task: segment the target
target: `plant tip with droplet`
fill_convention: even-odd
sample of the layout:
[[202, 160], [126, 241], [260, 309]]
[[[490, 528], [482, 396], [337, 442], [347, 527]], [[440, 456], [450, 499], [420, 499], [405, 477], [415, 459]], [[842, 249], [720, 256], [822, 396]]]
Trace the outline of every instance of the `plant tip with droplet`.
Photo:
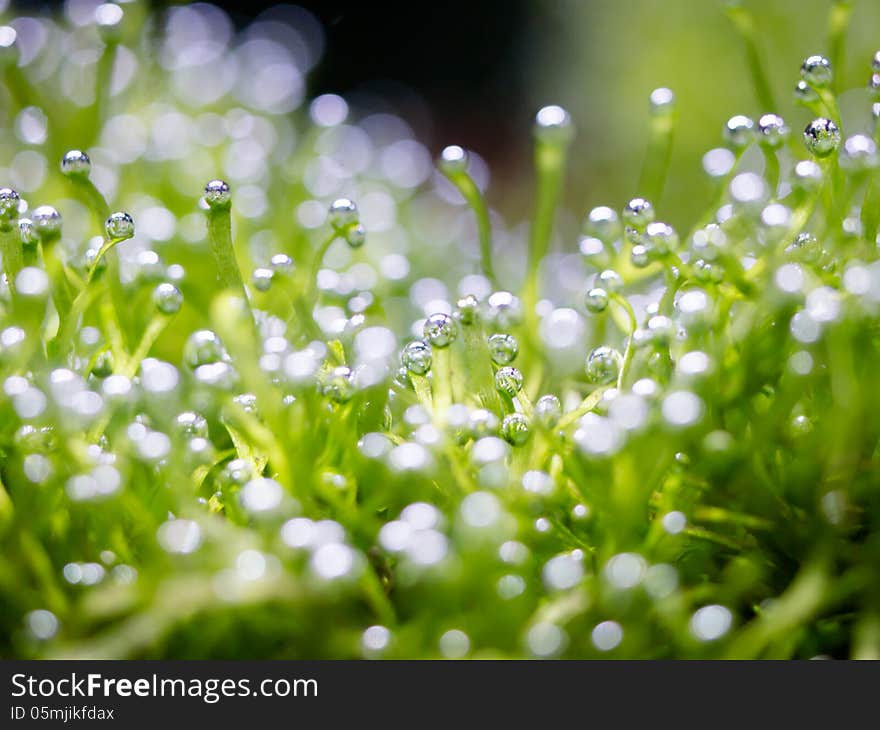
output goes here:
[[208, 206], [213, 209], [217, 209], [229, 206], [231, 199], [231, 193], [229, 185], [225, 181], [218, 179], [210, 180], [205, 186], [204, 191], [204, 199]]

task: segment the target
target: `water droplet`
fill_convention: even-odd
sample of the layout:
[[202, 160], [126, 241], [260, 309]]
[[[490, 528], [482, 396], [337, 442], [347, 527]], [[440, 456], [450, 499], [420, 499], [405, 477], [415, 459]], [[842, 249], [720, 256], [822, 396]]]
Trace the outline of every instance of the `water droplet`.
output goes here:
[[174, 554], [189, 554], [195, 552], [201, 544], [202, 540], [200, 527], [195, 521], [186, 519], [172, 519], [162, 524], [157, 531], [157, 538], [160, 545], [168, 552]]
[[[499, 421], [497, 416], [491, 410], [482, 409], [475, 409], [469, 413], [467, 425], [469, 433], [474, 440], [478, 440], [488, 436], [493, 436], [498, 433], [499, 427]], [[447, 423], [450, 419], [447, 416]]]
[[25, 623], [30, 634], [36, 639], [40, 641], [47, 641], [53, 638], [57, 633], [59, 626], [59, 622], [54, 613], [44, 609], [38, 609], [28, 613], [25, 618]]
[[522, 306], [518, 297], [508, 291], [495, 291], [487, 299], [487, 318], [493, 327], [499, 330], [508, 331], [520, 324], [522, 319]]
[[613, 383], [618, 377], [622, 363], [622, 355], [616, 350], [606, 346], [599, 346], [591, 351], [587, 359], [585, 370], [588, 380], [595, 384], [606, 384]]
[[622, 216], [625, 223], [639, 230], [643, 230], [646, 226], [654, 220], [655, 216], [653, 205], [647, 200], [643, 198], [638, 197], [630, 200], [624, 207]]
[[19, 194], [14, 190], [10, 188], [0, 188], [0, 224], [8, 225], [17, 217], [21, 200]]
[[794, 184], [801, 189], [807, 191], [815, 190], [821, 184], [822, 178], [822, 171], [820, 166], [813, 160], [802, 160], [795, 165], [794, 174]]
[[186, 342], [183, 353], [184, 361], [191, 369], [223, 360], [226, 355], [225, 350], [217, 334], [210, 330], [197, 330], [190, 335]]
[[534, 407], [533, 416], [534, 420], [540, 425], [545, 428], [552, 428], [562, 415], [562, 406], [558, 397], [549, 393], [539, 398]]
[[401, 364], [410, 372], [419, 375], [424, 375], [430, 370], [432, 362], [432, 351], [430, 345], [420, 340], [416, 340], [409, 343], [404, 347], [401, 353]]
[[817, 118], [810, 122], [805, 129], [803, 135], [805, 144], [809, 152], [818, 158], [824, 158], [836, 151], [840, 144], [841, 135], [837, 126], [832, 120], [825, 118]]
[[172, 315], [177, 313], [181, 308], [183, 301], [183, 296], [180, 290], [173, 284], [166, 282], [160, 284], [154, 289], [152, 297], [154, 304], [160, 313], [167, 315]]
[[469, 161], [468, 153], [461, 147], [456, 145], [452, 145], [446, 147], [442, 150], [438, 164], [441, 170], [445, 173], [450, 175], [465, 172], [467, 169]]
[[736, 149], [743, 149], [755, 139], [755, 122], [750, 118], [743, 115], [735, 115], [726, 122], [724, 129], [724, 138], [730, 146]]
[[457, 629], [453, 629], [444, 633], [440, 638], [438, 643], [441, 654], [448, 659], [461, 659], [468, 655], [470, 648], [470, 639], [466, 633]]
[[351, 248], [356, 249], [362, 247], [366, 241], [367, 234], [365, 227], [359, 223], [349, 227], [346, 231], [345, 235], [345, 239], [347, 243]]
[[359, 215], [357, 207], [355, 203], [349, 199], [345, 198], [340, 198], [333, 201], [329, 207], [328, 214], [328, 220], [332, 228], [336, 230], [341, 231], [355, 225], [359, 222]]
[[498, 391], [507, 395], [512, 398], [518, 394], [522, 388], [524, 380], [522, 374], [516, 367], [501, 367], [495, 374], [495, 386]]
[[18, 63], [19, 57], [17, 42], [17, 34], [14, 28], [8, 25], [0, 26], [0, 64], [8, 66]]
[[35, 230], [40, 239], [48, 241], [57, 238], [61, 232], [62, 220], [60, 215], [54, 207], [46, 205], [37, 207], [33, 212], [31, 219]]
[[267, 513], [276, 510], [281, 504], [283, 496], [283, 489], [277, 481], [266, 477], [257, 477], [247, 482], [242, 488], [240, 494], [241, 503], [249, 512], [258, 513]]
[[774, 149], [780, 147], [788, 137], [789, 129], [781, 116], [774, 114], [764, 114], [759, 118], [757, 127], [758, 137], [762, 144]]
[[800, 80], [796, 85], [794, 91], [795, 100], [799, 103], [807, 105], [812, 104], [818, 101], [819, 97], [815, 89], [802, 80]]
[[684, 390], [669, 393], [663, 400], [661, 408], [664, 419], [671, 427], [682, 428], [693, 425], [699, 421], [703, 414], [704, 408], [703, 401], [695, 393]]
[[354, 394], [355, 389], [354, 374], [351, 368], [347, 366], [338, 366], [325, 375], [322, 380], [321, 387], [321, 393], [334, 402], [340, 404], [348, 402]]
[[664, 256], [670, 252], [678, 249], [679, 238], [677, 233], [674, 228], [666, 223], [657, 221], [648, 224], [645, 230], [644, 244], [661, 256]]
[[619, 217], [615, 210], [607, 206], [599, 206], [592, 209], [588, 214], [583, 223], [582, 229], [584, 234], [594, 237], [605, 243], [611, 243], [621, 234], [621, 225]]
[[[804, 263], [813, 264], [819, 261], [822, 254], [822, 247], [820, 242], [815, 236], [808, 232], [802, 232], [796, 237], [795, 241], [785, 248], [785, 253], [791, 258]], [[777, 272], [777, 279], [779, 279], [779, 272]], [[800, 290], [800, 285], [796, 290]]]
[[665, 87], [661, 87], [653, 90], [650, 95], [649, 100], [652, 113], [656, 115], [661, 114], [669, 114], [675, 109], [675, 97], [674, 92], [670, 89]]
[[570, 141], [574, 133], [574, 127], [568, 112], [560, 106], [550, 105], [542, 108], [538, 111], [535, 118], [534, 131], [535, 136], [539, 141], [557, 144]]
[[478, 298], [472, 294], [468, 294], [457, 301], [454, 315], [458, 322], [466, 326], [475, 324], [479, 319], [479, 309], [480, 307]]
[[609, 301], [609, 293], [604, 289], [597, 287], [588, 290], [585, 299], [585, 306], [590, 312], [597, 313], [601, 313], [607, 308]]
[[49, 293], [50, 283], [47, 273], [42, 269], [35, 267], [26, 267], [17, 273], [15, 280], [16, 290], [20, 296], [37, 299], [47, 297]]
[[192, 411], [187, 411], [179, 414], [175, 419], [174, 424], [176, 432], [180, 435], [189, 438], [207, 438], [209, 434], [209, 430], [207, 420], [201, 415]]
[[270, 260], [270, 267], [277, 275], [286, 275], [291, 273], [294, 268], [294, 263], [290, 256], [284, 253], [277, 253], [272, 256]]
[[84, 151], [74, 149], [65, 153], [61, 161], [60, 166], [62, 173], [69, 177], [88, 177], [91, 170], [91, 161], [89, 157]]
[[434, 347], [443, 348], [448, 347], [456, 338], [458, 334], [458, 328], [454, 319], [449, 315], [442, 313], [436, 313], [429, 316], [426, 320], [424, 325], [423, 334], [424, 338]]
[[614, 621], [605, 621], [598, 624], [591, 633], [591, 640], [595, 648], [600, 651], [605, 652], [613, 650], [620, 644], [623, 639], [624, 632], [620, 624]]
[[824, 88], [831, 84], [833, 77], [832, 67], [830, 61], [826, 58], [820, 55], [811, 55], [803, 61], [800, 71], [802, 79], [808, 84], [816, 88]]
[[645, 245], [641, 244], [637, 244], [632, 247], [631, 254], [631, 262], [635, 268], [646, 268], [651, 262], [651, 250]]
[[28, 218], [21, 218], [19, 221], [19, 231], [22, 244], [26, 247], [32, 248], [38, 243], [40, 239], [35, 226], [32, 220]]
[[843, 145], [839, 159], [840, 167], [850, 172], [858, 172], [876, 168], [880, 163], [876, 142], [872, 138], [862, 134], [856, 134], [846, 139]]
[[270, 268], [261, 267], [255, 269], [252, 273], [251, 280], [254, 287], [257, 291], [266, 292], [270, 290], [271, 288], [275, 273], [274, 269]]
[[690, 629], [692, 634], [701, 641], [713, 641], [719, 639], [730, 629], [733, 619], [731, 611], [727, 608], [717, 604], [713, 604], [698, 609], [693, 615], [690, 622]]
[[223, 208], [229, 206], [231, 202], [231, 195], [230, 186], [225, 181], [218, 179], [210, 180], [205, 186], [204, 191], [204, 200], [210, 208]]
[[522, 414], [516, 413], [506, 415], [502, 422], [501, 432], [504, 439], [514, 446], [521, 446], [528, 440], [531, 433], [531, 429], [528, 421]]
[[498, 333], [490, 336], [487, 342], [491, 357], [494, 363], [501, 366], [509, 364], [514, 361], [519, 351], [519, 346], [515, 337], [509, 334]]
[[120, 241], [132, 238], [135, 231], [134, 222], [131, 216], [126, 212], [118, 211], [111, 214], [105, 223], [105, 230], [107, 238], [112, 241]]

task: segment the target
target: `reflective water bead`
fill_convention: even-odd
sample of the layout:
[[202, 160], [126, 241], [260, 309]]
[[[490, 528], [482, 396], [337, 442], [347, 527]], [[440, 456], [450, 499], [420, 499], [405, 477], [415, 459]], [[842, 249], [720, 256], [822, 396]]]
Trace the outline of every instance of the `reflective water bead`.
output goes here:
[[651, 252], [649, 248], [642, 244], [637, 244], [632, 247], [630, 258], [631, 258], [631, 262], [635, 268], [646, 268], [651, 262]]
[[468, 166], [469, 160], [467, 151], [457, 145], [451, 145], [444, 148], [441, 153], [439, 160], [439, 166], [442, 171], [447, 174], [454, 174], [466, 171]]
[[74, 149], [67, 152], [63, 156], [60, 164], [61, 172], [68, 177], [87, 177], [91, 170], [91, 161], [89, 157], [84, 151]]
[[480, 408], [470, 411], [468, 418], [468, 431], [473, 439], [478, 440], [487, 436], [494, 436], [499, 431], [499, 421], [496, 415], [490, 410]]
[[158, 285], [154, 290], [152, 296], [153, 302], [160, 313], [167, 315], [172, 315], [177, 313], [181, 308], [183, 301], [183, 296], [181, 292], [175, 285], [168, 282], [165, 282]]
[[822, 183], [822, 169], [814, 160], [802, 160], [795, 165], [794, 172], [794, 184], [801, 189], [808, 191], [814, 190]]
[[11, 223], [18, 215], [20, 202], [21, 202], [19, 194], [14, 189], [8, 188], [0, 188], [0, 223], [7, 224]]
[[57, 210], [53, 206], [44, 205], [36, 208], [32, 213], [31, 219], [35, 230], [38, 236], [44, 240], [50, 240], [59, 236], [61, 232], [62, 219]]
[[795, 100], [803, 104], [812, 104], [819, 100], [819, 97], [815, 89], [802, 80], [800, 80], [796, 85], [794, 91]]
[[623, 290], [624, 283], [623, 279], [619, 273], [612, 269], [606, 269], [599, 273], [596, 278], [596, 284], [607, 291], [614, 293], [618, 293]]
[[648, 200], [638, 197], [630, 200], [623, 209], [623, 219], [625, 223], [640, 230], [644, 229], [648, 224], [654, 220], [655, 214], [652, 204]]
[[608, 384], [614, 382], [618, 377], [622, 363], [622, 356], [617, 350], [606, 346], [599, 346], [591, 351], [587, 359], [585, 371], [588, 378], [593, 384]]
[[590, 312], [597, 313], [603, 312], [607, 307], [609, 303], [609, 294], [604, 288], [594, 287], [587, 292], [585, 299], [585, 306]]
[[789, 133], [789, 129], [781, 116], [774, 114], [763, 114], [758, 121], [758, 136], [761, 143], [771, 148], [778, 148], [783, 144]]
[[335, 200], [330, 204], [328, 212], [328, 220], [332, 228], [339, 230], [343, 230], [358, 223], [359, 219], [358, 209], [355, 203], [349, 199], [345, 198], [340, 198]]
[[35, 226], [32, 220], [28, 218], [21, 218], [19, 221], [19, 233], [23, 245], [27, 247], [31, 247], [36, 245], [40, 239]]
[[117, 38], [124, 15], [122, 8], [117, 3], [104, 3], [96, 6], [94, 16], [96, 25], [101, 36], [106, 39]]
[[676, 328], [674, 323], [669, 317], [662, 315], [655, 315], [648, 320], [647, 327], [651, 341], [660, 346], [669, 346], [675, 335]]
[[118, 211], [111, 214], [107, 219], [105, 223], [105, 230], [107, 238], [111, 240], [118, 241], [129, 239], [133, 237], [135, 230], [133, 218], [126, 212]]
[[807, 83], [816, 88], [823, 88], [830, 85], [833, 78], [833, 74], [831, 64], [829, 60], [823, 56], [819, 55], [811, 55], [803, 61], [800, 71], [802, 79]]
[[455, 317], [462, 325], [473, 325], [479, 318], [479, 301], [476, 296], [469, 294], [459, 299], [456, 304]]
[[210, 208], [222, 208], [231, 204], [231, 193], [230, 186], [225, 181], [218, 179], [210, 180], [205, 186], [204, 191], [204, 200]]
[[509, 334], [499, 334], [490, 335], [487, 342], [491, 357], [494, 363], [498, 365], [507, 365], [514, 361], [519, 351], [519, 346], [515, 337]]
[[491, 324], [498, 329], [509, 330], [520, 324], [522, 319], [522, 307], [520, 299], [510, 292], [504, 291], [495, 291], [487, 299], [487, 316]]
[[366, 241], [367, 234], [365, 227], [359, 223], [350, 227], [346, 230], [345, 237], [346, 242], [351, 248], [356, 249], [362, 247]]
[[270, 267], [276, 274], [283, 275], [291, 273], [294, 268], [294, 263], [290, 256], [284, 253], [277, 253], [272, 256], [270, 260]]
[[515, 446], [519, 446], [525, 443], [529, 438], [531, 431], [528, 420], [520, 412], [506, 415], [502, 422], [501, 431], [502, 435], [506, 441]]
[[822, 247], [820, 242], [815, 236], [808, 232], [803, 232], [798, 235], [793, 243], [786, 247], [785, 253], [794, 259], [802, 262], [812, 264], [817, 262], [821, 256], [822, 252]]
[[334, 368], [324, 376], [321, 386], [321, 393], [337, 404], [347, 403], [352, 397], [355, 389], [354, 382], [354, 374], [351, 368], [347, 366], [339, 366]]
[[48, 275], [43, 269], [36, 267], [25, 267], [19, 271], [15, 278], [15, 286], [19, 296], [36, 299], [41, 299], [47, 297], [49, 293], [50, 283]]
[[524, 379], [520, 370], [514, 367], [507, 366], [499, 369], [495, 374], [495, 386], [497, 390], [511, 397], [515, 396], [519, 393], [523, 386]]
[[649, 224], [645, 230], [645, 244], [659, 254], [664, 255], [678, 248], [679, 238], [677, 233], [674, 228], [666, 223], [657, 221]]
[[2, 25], [0, 28], [0, 64], [7, 66], [17, 64], [19, 59], [19, 52], [17, 42], [17, 32], [11, 25]]
[[846, 139], [843, 145], [839, 159], [840, 167], [851, 172], [859, 172], [877, 167], [880, 162], [876, 143], [872, 138], [862, 134], [856, 134]]
[[570, 141], [574, 133], [574, 129], [569, 112], [557, 105], [550, 105], [542, 108], [537, 112], [533, 129], [536, 139], [550, 143], [561, 143]]
[[875, 72], [880, 73], [880, 49], [874, 55], [872, 61], [872, 70]]
[[115, 364], [115, 360], [111, 350], [107, 349], [98, 353], [94, 361], [91, 371], [92, 375], [98, 378], [106, 378], [112, 375]]
[[558, 397], [551, 394], [540, 396], [534, 407], [533, 414], [534, 421], [545, 428], [552, 428], [562, 416], [562, 406]]
[[183, 355], [186, 364], [193, 369], [203, 365], [217, 362], [225, 358], [225, 350], [217, 334], [210, 330], [197, 330], [191, 334], [185, 343]]
[[670, 89], [665, 87], [661, 87], [653, 90], [650, 95], [649, 100], [652, 113], [657, 114], [668, 114], [675, 108], [675, 97], [674, 92]]
[[207, 420], [201, 415], [192, 411], [186, 411], [178, 415], [175, 419], [174, 426], [178, 434], [192, 438], [208, 438], [209, 430]]
[[458, 330], [457, 325], [454, 319], [448, 315], [443, 313], [436, 313], [429, 316], [425, 322], [423, 332], [424, 337], [432, 346], [442, 348], [448, 347], [456, 338], [458, 334]]
[[612, 242], [621, 234], [621, 225], [619, 217], [615, 210], [607, 206], [599, 206], [590, 210], [583, 223], [582, 229], [585, 234], [596, 237], [602, 241], [608, 243]]
[[832, 120], [825, 118], [817, 118], [810, 122], [806, 127], [803, 134], [805, 144], [809, 152], [817, 157], [824, 158], [836, 151], [840, 144], [841, 134], [837, 126]]
[[750, 118], [743, 115], [735, 115], [726, 122], [724, 129], [724, 138], [730, 145], [736, 149], [741, 149], [745, 147], [755, 139], [755, 122]]
[[430, 345], [420, 340], [409, 342], [403, 349], [401, 355], [401, 364], [410, 372], [419, 375], [426, 375], [432, 366], [432, 351]]
[[274, 279], [275, 271], [271, 268], [259, 267], [252, 272], [251, 279], [253, 285], [255, 289], [261, 292], [266, 292], [270, 290]]

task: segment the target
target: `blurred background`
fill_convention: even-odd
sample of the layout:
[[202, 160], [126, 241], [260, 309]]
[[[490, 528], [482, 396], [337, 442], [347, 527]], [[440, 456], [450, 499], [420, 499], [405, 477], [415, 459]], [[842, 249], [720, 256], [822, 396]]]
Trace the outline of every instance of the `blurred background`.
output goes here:
[[[720, 128], [732, 114], [782, 113], [795, 130], [806, 124], [808, 113], [795, 105], [792, 93], [801, 60], [809, 54], [828, 52], [827, 19], [833, 3], [826, 0], [760, 0], [740, 3], [752, 13], [778, 109], [762, 109], [756, 101], [748, 73], [743, 46], [726, 14], [724, 0], [510, 0], [428, 3], [370, 3], [347, 0], [304, 0], [299, 4], [314, 14], [324, 27], [324, 58], [310, 78], [313, 93], [335, 92], [367, 105], [391, 101], [435, 153], [451, 142], [460, 144], [485, 157], [491, 171], [490, 199], [498, 210], [515, 220], [528, 208], [530, 190], [521, 184], [531, 172], [530, 123], [536, 108], [549, 103], [560, 103], [572, 113], [578, 129], [569, 172], [568, 204], [576, 212], [601, 204], [621, 206], [636, 190], [645, 143], [649, 92], [660, 85], [670, 87], [678, 97], [679, 123], [668, 186], [658, 206], [666, 219], [683, 227], [695, 220], [710, 195], [701, 165], [702, 154], [720, 143]], [[854, 0], [844, 66], [837, 70], [843, 89], [867, 84], [871, 56], [880, 46], [880, 1]], [[273, 3], [262, 1], [221, 4], [240, 25]]]

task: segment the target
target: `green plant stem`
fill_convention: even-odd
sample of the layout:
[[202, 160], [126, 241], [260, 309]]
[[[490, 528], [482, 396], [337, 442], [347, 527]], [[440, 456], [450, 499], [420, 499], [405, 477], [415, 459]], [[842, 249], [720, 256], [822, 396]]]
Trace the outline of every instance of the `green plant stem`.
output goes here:
[[829, 9], [828, 20], [828, 43], [830, 59], [834, 73], [832, 84], [832, 90], [836, 92], [840, 87], [840, 81], [844, 73], [846, 35], [850, 22], [853, 8], [850, 0], [836, 0]]
[[619, 294], [613, 294], [612, 298], [624, 311], [628, 317], [629, 330], [622, 363], [618, 377], [617, 384], [618, 389], [623, 389], [634, 355], [633, 335], [637, 327], [637, 320], [633, 309], [628, 300], [623, 296]]
[[494, 379], [489, 352], [483, 328], [479, 322], [474, 324], [462, 325], [464, 372], [469, 393], [475, 394], [482, 407], [491, 410], [497, 414], [502, 413], [502, 404], [494, 385]]
[[222, 288], [231, 290], [236, 294], [242, 296], [247, 302], [247, 297], [241, 273], [237, 262], [233, 245], [231, 230], [231, 205], [211, 207], [207, 212], [208, 230], [210, 248], [216, 264], [220, 283]]
[[19, 233], [16, 227], [9, 225], [0, 228], [0, 248], [3, 264], [13, 301], [16, 297], [15, 282], [17, 275], [24, 266], [23, 250]]
[[432, 372], [433, 400], [435, 415], [439, 418], [445, 418], [446, 411], [452, 403], [452, 371], [451, 354], [448, 348], [435, 348], [433, 354]]
[[483, 273], [489, 280], [493, 288], [497, 288], [498, 284], [494, 269], [492, 258], [491, 225], [489, 209], [484, 197], [471, 176], [465, 171], [443, 171], [448, 180], [457, 188], [473, 211], [475, 215], [480, 246], [481, 264]]
[[766, 113], [777, 109], [774, 97], [757, 42], [754, 20], [750, 13], [738, 3], [728, 2], [725, 11], [744, 43], [750, 73], [757, 101]]
[[668, 173], [677, 118], [677, 113], [675, 109], [661, 109], [651, 115], [647, 151], [640, 178], [638, 191], [648, 199], [655, 202], [661, 199]]

